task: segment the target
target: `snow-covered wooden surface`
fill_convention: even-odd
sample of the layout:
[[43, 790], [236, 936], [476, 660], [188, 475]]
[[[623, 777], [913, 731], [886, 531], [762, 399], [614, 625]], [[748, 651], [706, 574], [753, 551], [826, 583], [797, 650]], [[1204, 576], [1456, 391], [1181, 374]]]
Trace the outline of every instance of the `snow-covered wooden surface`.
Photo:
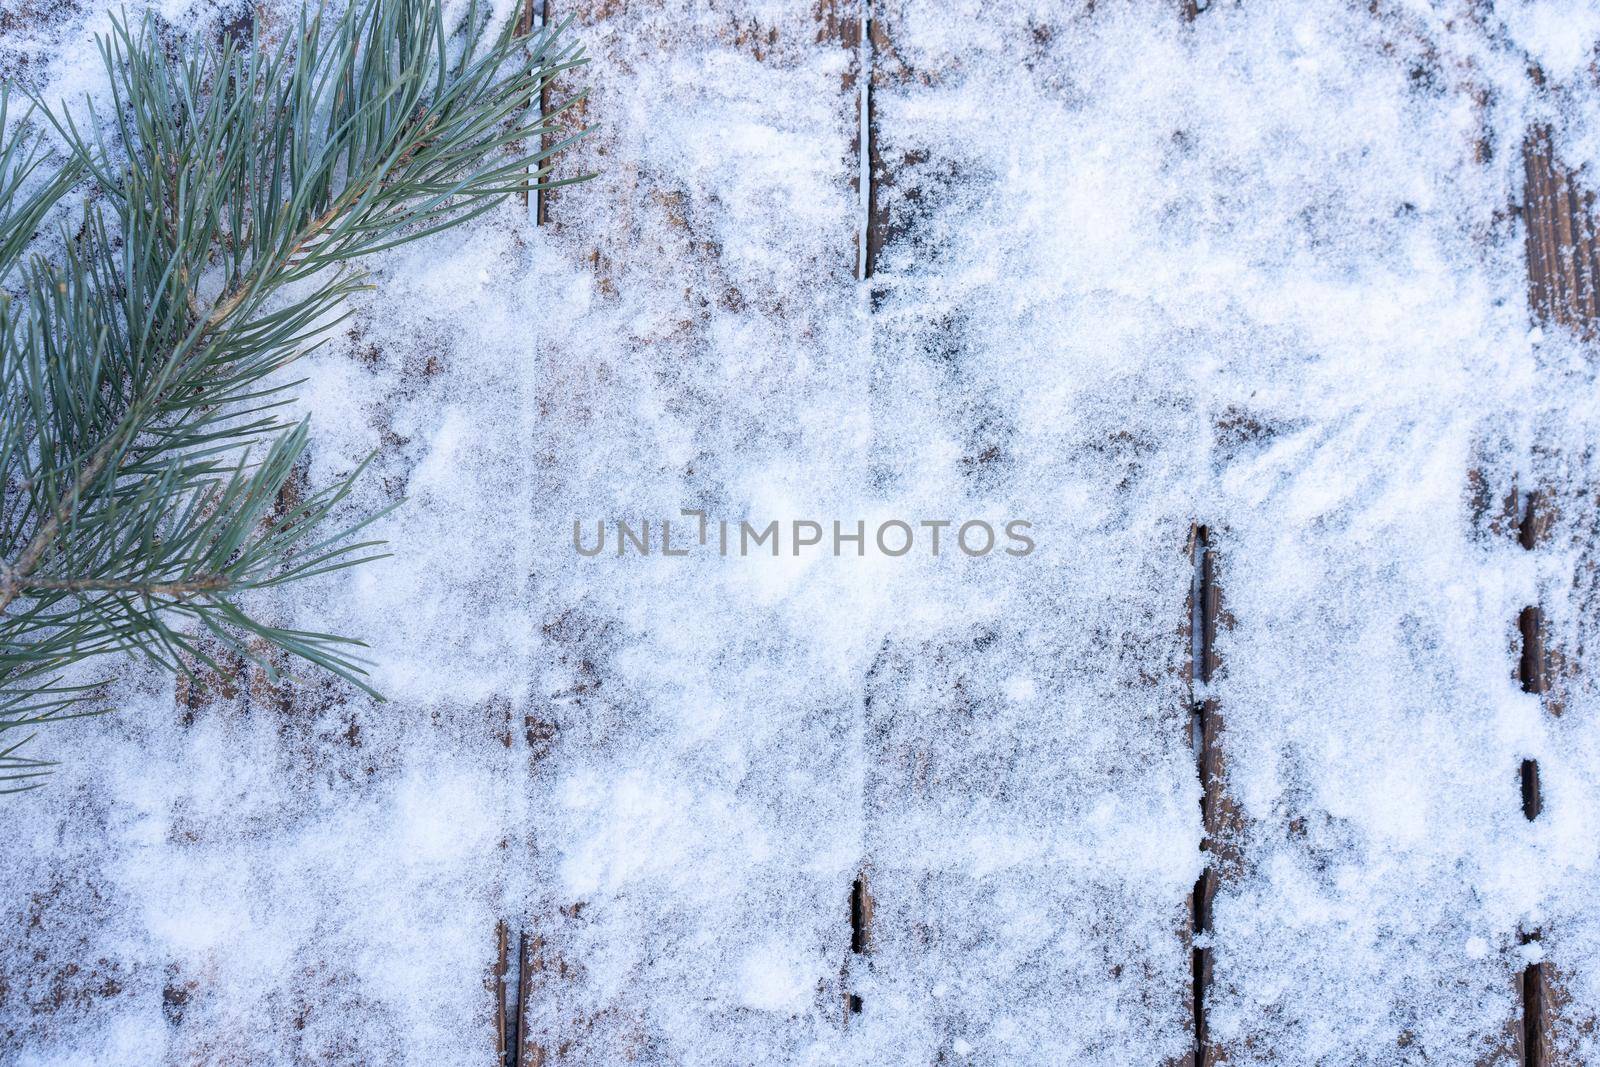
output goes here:
[[[473, 226], [395, 255], [350, 328], [299, 367], [318, 438], [313, 483], [380, 449], [367, 503], [408, 500], [386, 527], [397, 557], [274, 606], [288, 619], [369, 639], [383, 706], [314, 678], [277, 688], [245, 673], [188, 684], [131, 668], [118, 685], [120, 712], [51, 739], [70, 759], [49, 789], [16, 802], [1, 895], [0, 1058], [14, 1063], [1019, 1064], [1578, 1064], [1600, 1060], [1600, 697], [1586, 667], [1596, 616], [1595, 171], [1600, 165], [1600, 16], [1588, 2], [1084, 3], [547, 0], [589, 47], [588, 139], [560, 167], [599, 176]], [[1029, 557], [583, 558], [571, 549], [572, 520], [677, 518], [682, 507], [736, 520], [1030, 519], [1039, 548]], [[107, 6], [17, 6], [0, 18], [0, 65], [52, 94], [98, 92], [90, 38]], [[243, 7], [172, 0], [159, 13], [198, 34], [239, 22]], [[268, 27], [291, 9], [275, 1], [249, 13]]]

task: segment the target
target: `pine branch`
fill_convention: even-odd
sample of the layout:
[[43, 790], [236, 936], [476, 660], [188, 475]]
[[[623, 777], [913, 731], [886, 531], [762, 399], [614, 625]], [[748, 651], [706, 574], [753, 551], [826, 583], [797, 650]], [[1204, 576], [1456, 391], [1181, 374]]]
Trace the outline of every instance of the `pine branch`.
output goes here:
[[231, 579], [221, 574], [207, 574], [180, 581], [162, 582], [142, 582], [84, 577], [70, 578], [35, 578], [25, 583], [29, 589], [82, 593], [89, 592], [131, 592], [147, 597], [167, 597], [181, 599], [202, 593], [226, 590], [233, 586]]
[[[471, 4], [461, 25], [447, 31], [439, 0], [359, 0], [338, 20], [305, 17], [285, 40], [187, 50], [172, 59], [148, 18], [136, 31], [120, 20], [101, 44], [114, 104], [106, 116], [42, 110], [70, 150], [67, 164], [49, 174], [38, 134], [8, 137], [0, 153], [0, 308], [0, 732], [78, 715], [89, 690], [60, 686], [60, 671], [90, 656], [133, 649], [177, 671], [206, 658], [200, 634], [278, 676], [262, 645], [314, 663], [366, 689], [350, 638], [270, 627], [240, 607], [240, 595], [380, 558], [357, 536], [376, 514], [333, 529], [361, 472], [291, 508], [277, 502], [308, 447], [306, 424], [286, 425], [278, 413], [292, 401], [280, 372], [348, 313], [345, 298], [368, 287], [356, 261], [475, 218], [517, 191], [566, 184], [549, 178], [549, 158], [571, 141], [540, 148], [566, 104], [545, 116], [530, 108], [558, 74], [584, 62], [562, 31], [518, 32], [514, 21], [490, 37], [487, 9]], [[100, 195], [57, 259], [19, 262], [49, 211], [85, 179]], [[15, 745], [0, 749], [0, 782], [32, 779], [46, 764], [17, 755]]]
[[48, 588], [49, 579], [32, 579], [33, 573], [74, 513], [75, 505], [100, 477], [115, 453], [118, 442], [116, 438], [108, 438], [86, 462], [70, 492], [60, 498], [22, 552], [14, 562], [0, 567], [0, 615], [4, 614], [11, 603], [25, 588]]

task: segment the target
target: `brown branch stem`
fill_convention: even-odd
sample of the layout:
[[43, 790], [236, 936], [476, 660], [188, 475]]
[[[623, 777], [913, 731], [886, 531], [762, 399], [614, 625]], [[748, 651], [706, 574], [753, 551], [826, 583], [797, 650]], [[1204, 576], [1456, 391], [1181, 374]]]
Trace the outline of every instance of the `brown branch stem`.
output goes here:
[[[93, 453], [68, 492], [64, 493], [14, 562], [0, 567], [0, 616], [5, 615], [13, 601], [26, 589], [87, 591], [91, 589], [138, 591], [145, 588], [159, 589], [163, 586], [146, 587], [138, 583], [102, 583], [95, 585], [72, 586], [73, 579], [35, 579], [31, 577], [73, 514], [77, 502], [102, 473], [118, 451], [123, 434], [115, 431]], [[237, 309], [253, 286], [256, 278], [237, 285], [214, 305], [196, 342], [196, 349]], [[290, 258], [300, 253], [338, 217], [342, 205], [336, 205], [311, 222], [289, 253]]]
[[227, 577], [220, 575], [208, 575], [197, 578], [166, 582], [144, 582], [108, 579], [82, 578], [37, 578], [22, 581], [22, 588], [68, 592], [132, 592], [150, 596], [183, 597], [230, 588], [233, 583]]
[[119, 436], [114, 434], [98, 447], [74, 481], [72, 489], [60, 498], [48, 517], [35, 533], [15, 562], [0, 569], [0, 616], [4, 614], [28, 582], [29, 577], [42, 561], [63, 525], [67, 522], [78, 499], [102, 472], [117, 448]]

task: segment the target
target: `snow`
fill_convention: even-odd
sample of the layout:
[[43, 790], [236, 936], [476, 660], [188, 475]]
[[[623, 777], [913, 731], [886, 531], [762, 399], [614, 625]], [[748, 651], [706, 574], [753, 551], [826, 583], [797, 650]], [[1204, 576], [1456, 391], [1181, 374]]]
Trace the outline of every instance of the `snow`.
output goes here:
[[[48, 789], [13, 801], [13, 858], [1, 875], [0, 1034], [19, 1063], [489, 1061], [495, 921], [538, 938], [529, 1032], [576, 1063], [1160, 1063], [1191, 1048], [1189, 898], [1205, 859], [1185, 684], [1190, 522], [1213, 531], [1227, 611], [1216, 696], [1247, 867], [1217, 895], [1208, 1020], [1236, 1063], [1487, 1061], [1516, 1016], [1520, 968], [1543, 957], [1565, 979], [1574, 1021], [1600, 1015], [1600, 699], [1580, 672], [1557, 720], [1513, 680], [1516, 613], [1543, 603], [1559, 648], [1592, 640], [1596, 406], [1591, 350], [1529, 321], [1521, 223], [1521, 144], [1531, 123], [1554, 122], [1564, 159], [1592, 166], [1594, 11], [1582, 3], [1318, 5], [1216, 5], [1187, 27], [1168, 3], [893, 2], [878, 9], [893, 45], [873, 94], [893, 233], [872, 280], [857, 281], [855, 53], [820, 35], [810, 0], [583, 9], [596, 135], [563, 166], [600, 175], [552, 198], [552, 226], [533, 230], [519, 204], [383, 260], [380, 288], [297, 373], [315, 431], [311, 483], [331, 483], [376, 448], [361, 505], [404, 504], [379, 525], [394, 556], [264, 602], [286, 622], [363, 637], [383, 704], [308, 672], [279, 688], [251, 676], [177, 699], [171, 678], [131, 665], [118, 677], [114, 715], [51, 730], [49, 750], [69, 756]], [[783, 553], [582, 556], [571, 549], [573, 520], [695, 529], [681, 509], [785, 531]], [[0, 42], [50, 97], [100, 91], [90, 37], [109, 5], [52, 8]], [[1471, 511], [1466, 472], [1477, 466], [1501, 489], [1543, 481], [1564, 503], [1556, 531], [1536, 553], [1486, 533]], [[1022, 519], [1039, 547], [1027, 556], [926, 551], [921, 522]], [[788, 551], [793, 520], [867, 528], [866, 552]], [[864, 875], [875, 903], [868, 953], [851, 952], [850, 885]], [[1539, 760], [1546, 812], [1524, 821], [1516, 777], [1523, 758]], [[169, 21], [205, 32], [233, 8], [166, 0]], [[869, 536], [893, 519], [914, 527], [917, 548], [896, 558]]]
[[1512, 41], [1543, 67], [1547, 73], [1558, 79], [1567, 80], [1579, 75], [1595, 57], [1595, 43], [1600, 37], [1600, 12], [1590, 5], [1579, 2], [1556, 2], [1534, 3], [1524, 0], [1505, 5], [1504, 18]]

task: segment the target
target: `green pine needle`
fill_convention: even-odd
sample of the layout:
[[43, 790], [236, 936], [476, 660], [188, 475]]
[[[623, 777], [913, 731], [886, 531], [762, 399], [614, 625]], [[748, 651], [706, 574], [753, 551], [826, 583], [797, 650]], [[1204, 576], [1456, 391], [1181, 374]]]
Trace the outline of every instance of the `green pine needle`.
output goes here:
[[[307, 448], [307, 425], [282, 422], [287, 386], [268, 381], [344, 314], [345, 297], [368, 286], [356, 261], [474, 218], [514, 193], [566, 183], [549, 179], [550, 158], [566, 146], [553, 121], [582, 95], [541, 116], [535, 104], [555, 77], [585, 61], [563, 29], [487, 34], [488, 10], [473, 2], [461, 26], [446, 28], [439, 0], [359, 0], [336, 21], [306, 16], [284, 40], [169, 52], [148, 19], [135, 28], [120, 19], [100, 45], [112, 88], [112, 112], [77, 118], [37, 103], [20, 122], [7, 114], [10, 92], [0, 91], [0, 621], [0, 793], [33, 788], [51, 764], [18, 753], [37, 726], [92, 712], [93, 688], [61, 685], [62, 670], [89, 657], [131, 650], [179, 672], [209, 661], [202, 637], [276, 675], [267, 649], [304, 659], [368, 690], [354, 639], [274, 628], [249, 615], [238, 603], [243, 592], [309, 579], [377, 558], [379, 543], [358, 536], [378, 515], [335, 524], [361, 471], [289, 508], [278, 501]], [[95, 194], [53, 258], [28, 254], [48, 216], [73, 193]], [[66, 141], [66, 163], [52, 163], [39, 115]]]

